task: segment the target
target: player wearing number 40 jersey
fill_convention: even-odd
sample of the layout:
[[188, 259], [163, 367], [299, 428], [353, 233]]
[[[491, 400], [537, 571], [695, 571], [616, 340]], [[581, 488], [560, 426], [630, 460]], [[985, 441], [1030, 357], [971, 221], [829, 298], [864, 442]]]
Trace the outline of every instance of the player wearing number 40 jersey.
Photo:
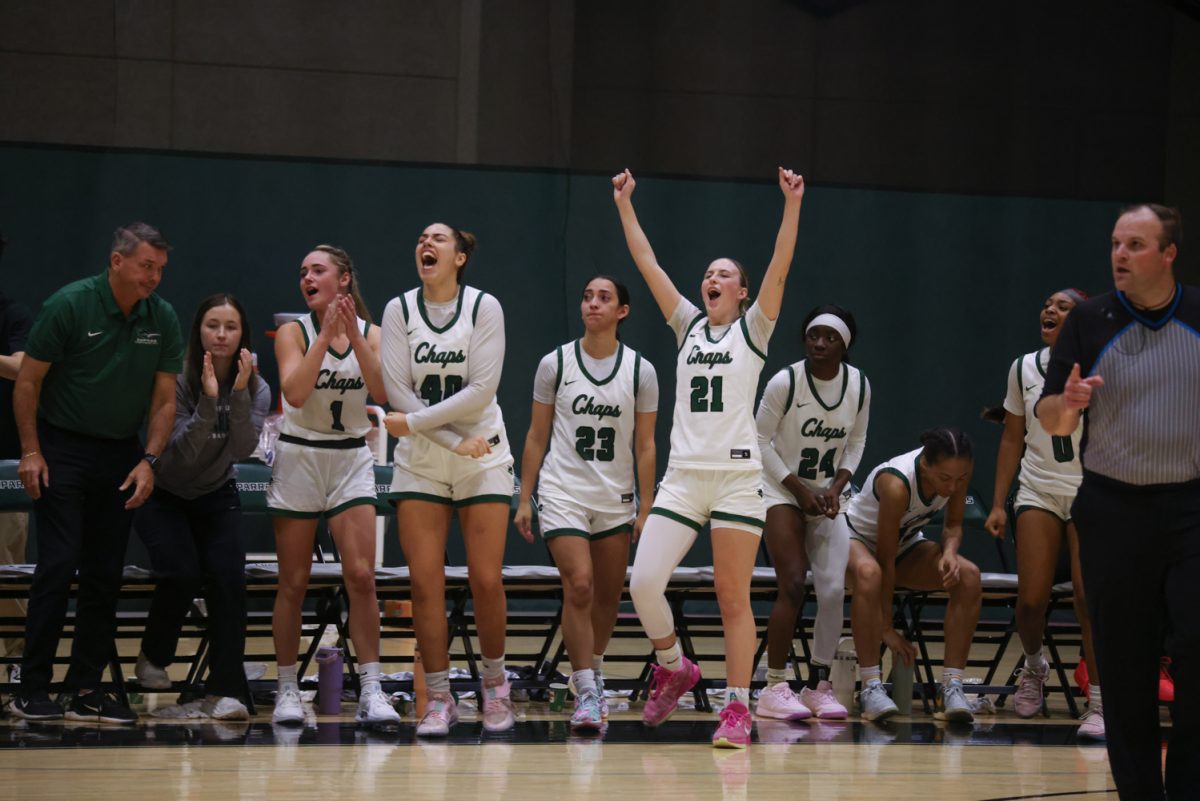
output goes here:
[[664, 588], [704, 525], [710, 523], [716, 590], [724, 631], [727, 685], [720, 724], [713, 738], [714, 746], [743, 748], [750, 743], [752, 724], [748, 701], [757, 633], [748, 595], [764, 520], [760, 453], [752, 408], [768, 342], [781, 308], [784, 286], [794, 252], [804, 186], [803, 177], [781, 167], [776, 178], [786, 201], [773, 252], [757, 300], [750, 305], [747, 274], [739, 263], [723, 257], [708, 265], [701, 286], [703, 311], [684, 298], [659, 263], [636, 217], [631, 198], [636, 183], [628, 170], [613, 177], [614, 197], [630, 253], [675, 336], [677, 348], [676, 389], [669, 463], [635, 556], [630, 591], [638, 615], [657, 652], [652, 694], [643, 711], [644, 723], [657, 726], [672, 712], [681, 694], [697, 684], [700, 669], [682, 655]]
[[373, 457], [364, 440], [369, 427], [365, 410], [368, 394], [381, 404], [387, 402], [379, 363], [380, 336], [360, 295], [357, 274], [346, 251], [321, 244], [306, 256], [300, 270], [300, 289], [311, 314], [279, 328], [275, 338], [284, 413], [266, 504], [274, 522], [279, 566], [279, 584], [272, 621], [280, 681], [272, 720], [280, 724], [301, 724], [305, 718], [296, 681], [302, 606], [310, 572], [317, 518], [324, 517], [339, 550], [350, 608], [349, 629], [360, 665], [361, 687], [358, 720], [373, 723], [395, 723], [400, 719], [380, 688], [378, 604], [374, 585], [375, 527]]
[[422, 737], [447, 735], [459, 714], [450, 692], [444, 574], [444, 554], [452, 515], [457, 511], [467, 551], [469, 577], [482, 656], [483, 680], [480, 707], [485, 731], [510, 730], [515, 721], [504, 665], [506, 602], [502, 581], [504, 547], [514, 483], [511, 455], [496, 395], [504, 359], [505, 341], [503, 313], [497, 300], [460, 280], [477, 244], [473, 234], [436, 222], [422, 231], [414, 251], [420, 286], [389, 302], [383, 318], [382, 355], [384, 379], [393, 408], [385, 420], [389, 433], [398, 438], [390, 497], [396, 501], [400, 542], [412, 575], [415, 631], [426, 673], [428, 704], [415, 733]]
[[1014, 708], [1021, 717], [1031, 717], [1043, 710], [1043, 688], [1050, 669], [1042, 645], [1046, 622], [1046, 613], [1063, 539], [1067, 540], [1070, 556], [1074, 608], [1081, 625], [1085, 659], [1088, 670], [1088, 708], [1080, 723], [1079, 736], [1104, 740], [1105, 734], [1099, 676], [1092, 645], [1091, 628], [1080, 565], [1078, 537], [1070, 509], [1083, 476], [1078, 454], [1082, 432], [1079, 428], [1069, 437], [1049, 435], [1033, 411], [1042, 394], [1050, 352], [1070, 312], [1087, 297], [1077, 289], [1063, 289], [1047, 298], [1039, 315], [1041, 337], [1046, 347], [1017, 358], [1010, 368], [1002, 418], [1005, 428], [998, 453], [992, 510], [984, 526], [997, 538], [1004, 538], [1007, 524], [1006, 497], [1019, 463], [1020, 477], [1014, 502], [1018, 568], [1017, 630], [1026, 655], [1014, 699]]

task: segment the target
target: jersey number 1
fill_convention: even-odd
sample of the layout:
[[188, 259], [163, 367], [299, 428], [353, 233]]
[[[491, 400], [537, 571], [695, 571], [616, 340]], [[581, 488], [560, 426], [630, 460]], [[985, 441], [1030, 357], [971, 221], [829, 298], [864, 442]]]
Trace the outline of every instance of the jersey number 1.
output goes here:
[[723, 412], [723, 400], [722, 396], [723, 380], [722, 376], [714, 376], [710, 378], [703, 376], [694, 376], [690, 383], [691, 390], [690, 403], [691, 412]]

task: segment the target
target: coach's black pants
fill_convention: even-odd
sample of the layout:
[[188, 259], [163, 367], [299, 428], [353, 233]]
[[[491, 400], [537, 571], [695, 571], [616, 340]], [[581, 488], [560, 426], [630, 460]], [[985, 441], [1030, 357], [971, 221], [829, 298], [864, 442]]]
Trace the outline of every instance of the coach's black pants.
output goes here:
[[148, 550], [156, 584], [141, 651], [155, 665], [166, 668], [174, 659], [182, 624], [193, 600], [202, 589], [207, 605], [211, 660], [205, 691], [212, 695], [239, 697], [244, 693], [245, 599], [245, 549], [242, 538], [240, 500], [234, 480], [212, 492], [189, 500], [157, 488], [135, 517], [135, 529]]
[[[1137, 489], [1087, 472], [1071, 511], [1079, 533], [1082, 566], [1099, 665], [1110, 764], [1122, 801], [1143, 801], [1200, 799], [1200, 482]], [[1161, 769], [1158, 691], [1159, 666], [1164, 632], [1176, 686], [1166, 770], [1166, 797]]]
[[34, 505], [38, 557], [29, 600], [22, 677], [23, 693], [48, 691], [52, 678], [53, 662], [64, 627], [71, 585], [78, 573], [75, 632], [66, 684], [71, 689], [99, 689], [103, 672], [113, 656], [116, 610], [132, 516], [123, 506], [133, 492], [118, 489], [143, 453], [137, 437], [119, 440], [93, 438], [38, 422], [41, 452], [49, 471], [49, 482]]

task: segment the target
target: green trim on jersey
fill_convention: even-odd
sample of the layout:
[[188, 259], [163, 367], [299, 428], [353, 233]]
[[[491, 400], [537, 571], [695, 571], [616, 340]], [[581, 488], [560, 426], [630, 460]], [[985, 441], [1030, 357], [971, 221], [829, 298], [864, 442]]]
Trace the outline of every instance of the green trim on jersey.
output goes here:
[[431, 494], [418, 492], [387, 492], [380, 495], [383, 500], [395, 503], [406, 500], [417, 500], [429, 502], [447, 506], [451, 505], [451, 499]]
[[864, 371], [859, 370], [860, 379], [859, 398], [857, 411], [861, 413], [865, 402], [866, 378]]
[[417, 300], [418, 310], [422, 319], [430, 330], [435, 333], [444, 333], [454, 326], [457, 322], [461, 313], [465, 294], [466, 286], [460, 286], [457, 301], [457, 305], [453, 317], [449, 320], [445, 326], [439, 328], [432, 323], [427, 315], [423, 291], [423, 287], [418, 288], [417, 295]]
[[[1040, 350], [1034, 354], [1034, 361], [1038, 372], [1044, 380], [1046, 377], [1046, 372], [1044, 367], [1042, 366], [1040, 356], [1041, 352]], [[1049, 348], [1045, 348], [1047, 355], [1047, 362], [1049, 359]]]
[[711, 333], [711, 328], [710, 323], [706, 321], [703, 327], [704, 333], [707, 340], [710, 344], [719, 344], [728, 334], [733, 328], [734, 323], [731, 323], [725, 332], [718, 339], [713, 339]]
[[577, 537], [590, 540], [591, 536], [589, 532], [575, 528], [558, 528], [543, 532], [543, 539], [548, 540], [559, 537], [566, 536]]
[[471, 315], [471, 320], [473, 325], [476, 323], [479, 307], [485, 295], [485, 293], [481, 291], [477, 296], [475, 303], [474, 303]]
[[903, 481], [911, 499], [912, 489], [907, 476], [895, 468], [889, 467], [884, 467], [876, 476], [872, 484], [872, 492], [876, 500], [880, 500], [875, 485], [875, 481], [877, 481], [880, 475], [886, 473], [894, 475], [898, 477]]
[[841, 365], [842, 379], [842, 386], [837, 401], [831, 406], [826, 404], [819, 394], [815, 386], [812, 372], [807, 360], [804, 360], [805, 374], [809, 389], [814, 398], [822, 408], [828, 411], [836, 410], [842, 403], [848, 387], [848, 369], [844, 363]]
[[921, 491], [920, 482], [920, 468], [919, 464], [921, 456], [919, 452], [914, 461], [914, 475], [916, 478], [917, 490], [918, 496], [923, 504], [927, 506], [930, 506], [936, 496], [927, 499]]
[[323, 513], [326, 519], [333, 517], [350, 508], [362, 505], [370, 505], [374, 506], [376, 503], [376, 498], [360, 497], [345, 502], [327, 510]]
[[722, 512], [715, 510], [710, 513], [711, 520], [719, 520], [733, 522], [739, 522], [756, 526], [761, 529], [766, 523], [762, 520], [746, 516]]
[[409, 312], [406, 300], [405, 299], [405, 295], [401, 294], [398, 298], [401, 304], [402, 311], [404, 320], [406, 324], [409, 322]]
[[563, 374], [563, 363], [562, 346], [560, 345], [556, 350], [557, 364], [556, 369], [555, 388], [556, 394], [560, 387]]
[[656, 514], [678, 522], [691, 528], [698, 532], [702, 530], [703, 526], [702, 524], [689, 519], [679, 514], [663, 508], [655, 506], [651, 509], [650, 514]]
[[705, 318], [705, 314], [701, 311], [693, 318], [684, 331], [680, 339], [680, 343], [677, 349], [677, 355], [682, 352], [686, 340], [698, 323]]
[[635, 351], [635, 356], [633, 380], [633, 395], [635, 402], [634, 413], [637, 414], [636, 403], [640, 385], [640, 366], [642, 359], [641, 354]]
[[306, 353], [311, 346], [311, 341], [310, 341], [307, 329], [298, 319], [295, 323], [300, 327], [304, 341], [304, 349]]
[[[327, 352], [335, 358], [341, 360], [346, 359], [353, 351], [353, 347], [348, 344], [346, 350], [340, 353], [331, 346], [327, 347]], [[319, 335], [320, 331], [320, 322], [315, 312], [310, 312], [310, 316], [314, 327], [315, 332]], [[363, 334], [365, 336], [370, 324], [363, 320]], [[305, 335], [306, 345], [306, 352], [309, 346], [307, 334]]]
[[451, 504], [456, 508], [487, 503], [500, 503], [506, 506], [511, 506], [512, 500], [511, 496], [500, 494], [485, 494], [463, 499], [455, 500]]
[[783, 415], [786, 415], [791, 407], [795, 397], [795, 372], [792, 365], [788, 365], [786, 369], [788, 374], [789, 382], [789, 387]]
[[268, 516], [296, 519], [319, 519], [323, 513], [321, 512], [303, 512], [267, 507], [265, 511]]
[[588, 371], [584, 363], [581, 345], [581, 339], [577, 339], [574, 343], [574, 352], [578, 367], [584, 376], [595, 386], [602, 386], [612, 381], [620, 369], [623, 357], [624, 349], [623, 343], [618, 342], [618, 346], [615, 363], [610, 374], [606, 378], [599, 380], [592, 376]]
[[744, 314], [739, 320], [746, 342], [749, 348], [765, 362], [767, 357], [764, 351], [759, 349], [752, 340]]

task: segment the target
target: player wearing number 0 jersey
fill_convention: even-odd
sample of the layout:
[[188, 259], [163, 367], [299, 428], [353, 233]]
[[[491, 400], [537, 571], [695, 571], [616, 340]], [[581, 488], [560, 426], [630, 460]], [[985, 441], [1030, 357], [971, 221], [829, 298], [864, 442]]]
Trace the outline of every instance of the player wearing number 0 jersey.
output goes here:
[[997, 538], [1005, 537], [1007, 526], [1006, 500], [1019, 462], [1020, 476], [1014, 500], [1018, 585], [1016, 621], [1025, 656], [1014, 697], [1014, 709], [1021, 717], [1032, 717], [1044, 709], [1044, 685], [1050, 669], [1042, 649], [1047, 610], [1064, 537], [1069, 548], [1075, 613], [1081, 625], [1084, 656], [1088, 677], [1088, 708], [1080, 720], [1079, 737], [1104, 740], [1105, 733], [1099, 675], [1093, 655], [1090, 619], [1084, 593], [1077, 534], [1070, 510], [1083, 476], [1078, 454], [1083, 427], [1078, 428], [1068, 437], [1050, 436], [1033, 411], [1042, 394], [1050, 352], [1068, 315], [1087, 296], [1077, 289], [1063, 289], [1047, 298], [1039, 314], [1040, 334], [1046, 347], [1017, 358], [1010, 368], [1003, 408], [984, 415], [1004, 422], [1004, 431], [997, 459], [992, 510], [984, 526]]
[[643, 722], [656, 726], [672, 713], [681, 694], [692, 688], [699, 679], [699, 668], [682, 656], [665, 590], [674, 568], [681, 562], [705, 523], [710, 524], [716, 589], [724, 628], [727, 685], [721, 723], [713, 737], [714, 746], [743, 748], [750, 743], [753, 721], [747, 704], [757, 634], [748, 598], [764, 519], [760, 454], [752, 407], [768, 341], [781, 308], [783, 289], [794, 251], [804, 184], [801, 176], [780, 168], [776, 177], [786, 202], [772, 257], [756, 301], [750, 305], [747, 274], [740, 264], [730, 259], [717, 259], [708, 266], [701, 284], [704, 312], [685, 299], [659, 264], [633, 210], [634, 179], [627, 170], [613, 178], [614, 195], [629, 251], [677, 339], [676, 394], [669, 463], [635, 557], [630, 590], [637, 612], [657, 652], [651, 697], [643, 710]]
[[413, 579], [414, 625], [427, 679], [427, 706], [415, 732], [420, 737], [446, 736], [460, 716], [449, 686], [448, 633], [445, 611], [444, 555], [452, 516], [456, 509], [467, 552], [469, 577], [482, 658], [481, 714], [485, 731], [509, 730], [516, 721], [505, 670], [506, 599], [502, 581], [503, 555], [514, 484], [512, 460], [496, 395], [505, 353], [504, 315], [497, 299], [463, 283], [461, 277], [476, 247], [475, 236], [443, 223], [433, 223], [421, 233], [414, 252], [420, 287], [390, 301], [383, 318], [382, 357], [384, 378], [393, 409], [384, 419], [389, 433], [398, 438], [391, 494], [396, 503], [400, 542]]
[[[829, 523], [849, 496], [848, 484], [863, 455], [869, 418], [870, 387], [864, 374], [845, 360], [857, 330], [853, 314], [838, 305], [824, 305], [811, 310], [803, 323], [806, 358], [779, 371], [767, 384], [756, 417], [764, 464], [764, 496], [767, 509], [765, 536], [779, 588], [768, 626], [768, 685], [758, 699], [758, 716], [794, 720], [814, 714], [821, 718], [842, 719], [849, 713], [834, 697], [829, 672], [843, 626], [844, 577], [849, 549], [849, 539]], [[788, 665], [798, 613], [806, 597], [806, 574], [810, 565], [818, 603], [808, 681], [798, 698], [788, 683]]]
[[630, 541], [641, 531], [653, 500], [655, 469], [654, 429], [658, 402], [657, 377], [651, 364], [617, 338], [618, 327], [629, 312], [629, 290], [613, 277], [600, 275], [587, 281], [579, 304], [586, 332], [581, 339], [560, 346], [542, 359], [535, 377], [530, 427], [523, 452], [521, 493], [514, 523], [526, 540], [533, 543], [533, 488], [538, 487], [538, 522], [563, 582], [562, 628], [576, 699], [570, 723], [573, 730], [597, 730], [607, 714], [603, 680], [603, 657], [614, 627], [624, 586]]
[[303, 603], [311, 566], [317, 518], [324, 517], [338, 549], [349, 603], [349, 627], [360, 669], [359, 722], [393, 724], [400, 718], [380, 688], [378, 603], [374, 585], [375, 515], [374, 460], [364, 438], [370, 426], [365, 412], [368, 394], [381, 403], [387, 402], [379, 362], [380, 333], [369, 323], [369, 313], [359, 291], [358, 276], [346, 251], [329, 245], [319, 245], [305, 257], [300, 270], [300, 288], [311, 314], [280, 327], [275, 336], [284, 413], [267, 500], [275, 529], [280, 578], [272, 621], [278, 666], [278, 689], [272, 721], [282, 724], [302, 724], [305, 717], [298, 688], [297, 663]]

